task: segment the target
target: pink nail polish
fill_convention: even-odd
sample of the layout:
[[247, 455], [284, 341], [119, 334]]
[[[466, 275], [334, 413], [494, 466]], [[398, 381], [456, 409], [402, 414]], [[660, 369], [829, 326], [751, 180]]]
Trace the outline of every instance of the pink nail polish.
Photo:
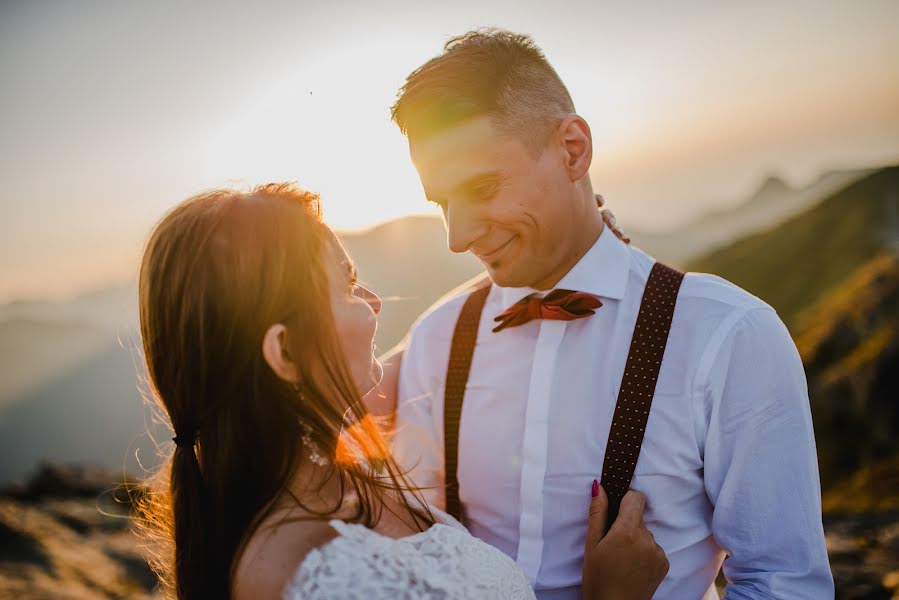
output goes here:
[[591, 497], [597, 497], [599, 492], [599, 486], [598, 482], [595, 478], [593, 481], [591, 492]]

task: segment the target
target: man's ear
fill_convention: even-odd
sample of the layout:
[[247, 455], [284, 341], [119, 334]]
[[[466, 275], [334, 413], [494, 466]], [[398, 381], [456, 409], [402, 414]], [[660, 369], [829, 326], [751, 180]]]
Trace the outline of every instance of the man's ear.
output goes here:
[[287, 348], [287, 328], [282, 324], [278, 323], [270, 327], [266, 332], [263, 339], [262, 348], [263, 355], [266, 361], [278, 377], [292, 384], [298, 383], [298, 370], [293, 358]]
[[589, 126], [584, 119], [575, 114], [571, 114], [564, 118], [557, 129], [565, 163], [572, 181], [579, 181], [588, 174], [592, 161], [592, 136]]

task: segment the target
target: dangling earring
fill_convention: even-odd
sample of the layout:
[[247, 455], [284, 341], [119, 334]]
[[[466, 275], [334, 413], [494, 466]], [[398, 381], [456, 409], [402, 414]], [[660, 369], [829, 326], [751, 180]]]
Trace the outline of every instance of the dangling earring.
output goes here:
[[322, 467], [329, 465], [329, 460], [321, 454], [319, 446], [312, 438], [312, 428], [308, 424], [301, 420], [300, 422], [300, 426], [303, 431], [301, 438], [303, 444], [309, 452], [307, 458], [313, 463]]
[[[299, 418], [299, 424], [302, 431], [301, 440], [309, 453], [307, 457], [312, 463], [322, 467], [327, 466], [330, 462], [328, 458], [323, 455], [317, 442], [312, 437], [312, 427], [307, 423]], [[304, 402], [305, 398], [300, 390], [298, 384], [294, 384], [293, 389], [298, 393], [300, 400]]]

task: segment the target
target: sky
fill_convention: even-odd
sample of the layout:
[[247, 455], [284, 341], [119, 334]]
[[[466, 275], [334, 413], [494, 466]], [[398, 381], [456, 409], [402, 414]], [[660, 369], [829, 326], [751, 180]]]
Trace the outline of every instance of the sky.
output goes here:
[[768, 174], [778, 174], [795, 186], [805, 185], [827, 170], [899, 163], [899, 1], [630, 2], [416, 1], [246, 2], [40, 2], [0, 1], [0, 300], [59, 298], [133, 278], [150, 228], [172, 205], [206, 188], [287, 180], [321, 193], [327, 222], [339, 229], [359, 229], [405, 215], [430, 212], [408, 154], [406, 142], [389, 119], [389, 107], [408, 72], [439, 52], [447, 39], [475, 27], [497, 26], [532, 35], [569, 87], [579, 113], [591, 124], [595, 146], [591, 180], [625, 226], [650, 231], [682, 226], [703, 213], [747, 199]]

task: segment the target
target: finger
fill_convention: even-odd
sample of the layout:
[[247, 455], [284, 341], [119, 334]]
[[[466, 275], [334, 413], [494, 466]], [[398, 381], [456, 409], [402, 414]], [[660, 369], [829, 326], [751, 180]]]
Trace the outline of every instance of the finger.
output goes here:
[[618, 516], [611, 527], [615, 528], [628, 529], [633, 530], [643, 526], [643, 515], [645, 508], [645, 496], [642, 494], [633, 490], [629, 490], [625, 495], [621, 503]]
[[599, 542], [606, 534], [608, 510], [608, 499], [603, 488], [594, 480], [591, 492], [592, 496], [589, 508], [589, 512], [587, 526], [587, 533], [585, 543], [585, 549], [588, 550], [596, 546]]

